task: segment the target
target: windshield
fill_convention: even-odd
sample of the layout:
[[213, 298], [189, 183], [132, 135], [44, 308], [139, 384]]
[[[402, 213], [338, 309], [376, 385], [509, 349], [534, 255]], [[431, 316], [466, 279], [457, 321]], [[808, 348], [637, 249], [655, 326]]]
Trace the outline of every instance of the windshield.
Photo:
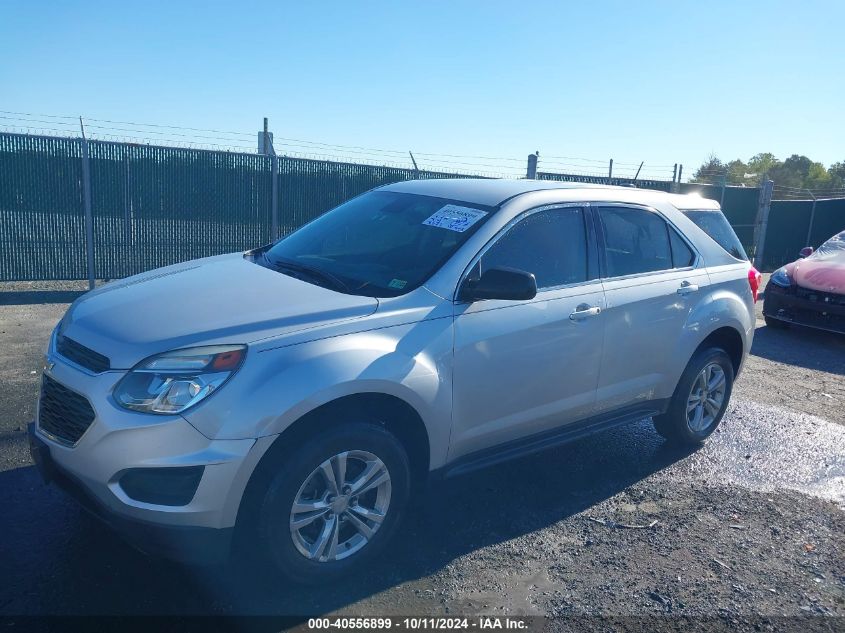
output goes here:
[[742, 245], [728, 221], [720, 210], [683, 210], [682, 212], [732, 256], [738, 259], [748, 260], [748, 257]]
[[355, 198], [328, 212], [282, 239], [255, 258], [258, 263], [346, 293], [380, 297], [401, 295], [421, 285], [489, 218], [494, 208], [469, 205], [462, 202], [412, 194], [381, 191], [373, 191]]

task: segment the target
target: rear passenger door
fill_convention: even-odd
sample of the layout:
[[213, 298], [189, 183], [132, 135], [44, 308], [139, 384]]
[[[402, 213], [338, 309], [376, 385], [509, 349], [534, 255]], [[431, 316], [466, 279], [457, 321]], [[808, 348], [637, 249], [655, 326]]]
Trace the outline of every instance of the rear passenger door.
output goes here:
[[603, 257], [603, 283], [607, 305], [605, 309], [605, 341], [597, 397], [597, 413], [608, 412], [652, 400], [670, 397], [678, 380], [676, 359], [678, 344], [692, 308], [710, 281], [703, 267], [696, 267], [698, 258], [692, 246], [654, 209], [632, 205], [608, 204], [597, 206]]

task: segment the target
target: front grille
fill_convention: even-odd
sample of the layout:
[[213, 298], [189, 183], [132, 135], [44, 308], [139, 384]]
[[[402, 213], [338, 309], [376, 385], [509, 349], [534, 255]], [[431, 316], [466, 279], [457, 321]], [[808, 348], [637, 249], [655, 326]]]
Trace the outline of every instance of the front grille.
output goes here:
[[45, 374], [42, 378], [38, 425], [40, 429], [59, 439], [74, 445], [81, 437], [93, 421], [95, 413], [87, 399], [81, 395], [65, 387]]
[[62, 335], [58, 335], [56, 341], [56, 350], [60, 355], [85, 368], [95, 373], [100, 373], [110, 369], [110, 362], [109, 358], [69, 338]]
[[845, 294], [837, 294], [809, 289], [798, 286], [796, 289], [796, 296], [809, 301], [817, 302], [821, 304], [828, 305], [845, 306]]

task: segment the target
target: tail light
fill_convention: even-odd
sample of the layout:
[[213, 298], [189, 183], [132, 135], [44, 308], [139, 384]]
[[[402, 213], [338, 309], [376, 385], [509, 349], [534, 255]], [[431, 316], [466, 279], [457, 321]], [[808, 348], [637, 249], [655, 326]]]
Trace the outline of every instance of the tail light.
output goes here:
[[751, 289], [754, 303], [756, 303], [758, 299], [758, 294], [762, 280], [762, 276], [760, 272], [755, 269], [752, 265], [748, 272], [748, 282]]

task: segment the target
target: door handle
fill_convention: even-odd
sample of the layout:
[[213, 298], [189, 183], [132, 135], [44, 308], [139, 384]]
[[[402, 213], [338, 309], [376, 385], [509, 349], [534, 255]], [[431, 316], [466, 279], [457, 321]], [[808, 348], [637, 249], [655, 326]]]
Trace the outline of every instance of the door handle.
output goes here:
[[682, 295], [686, 295], [695, 292], [699, 290], [699, 286], [691, 283], [687, 281], [683, 281], [681, 285], [677, 290], [677, 294]]
[[601, 313], [601, 308], [597, 306], [590, 306], [587, 304], [579, 304], [576, 308], [569, 316], [570, 320], [579, 321], [589, 317], [596, 316]]

